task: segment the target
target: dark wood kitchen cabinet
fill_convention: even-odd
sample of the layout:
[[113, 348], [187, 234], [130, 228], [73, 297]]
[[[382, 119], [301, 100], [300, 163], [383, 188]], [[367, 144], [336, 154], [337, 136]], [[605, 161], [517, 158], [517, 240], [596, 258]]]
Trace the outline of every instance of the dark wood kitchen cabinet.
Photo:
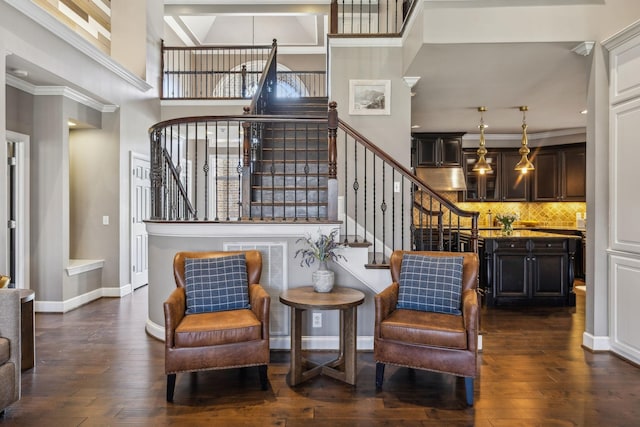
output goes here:
[[540, 152], [532, 159], [536, 169], [533, 174], [532, 201], [586, 201], [586, 151], [584, 143], [576, 146], [550, 148]]
[[467, 189], [462, 195], [461, 201], [527, 201], [529, 196], [529, 186], [528, 177], [513, 169], [520, 158], [517, 152], [502, 150], [492, 150], [487, 152], [485, 159], [492, 167], [492, 171], [482, 175], [472, 170], [478, 158], [475, 150], [465, 150], [463, 154], [463, 164]]
[[538, 303], [550, 303], [568, 305], [573, 305], [575, 301], [572, 291], [572, 287], [574, 275], [574, 259], [578, 238], [522, 238], [518, 237], [510, 238], [485, 239], [484, 246], [487, 269], [487, 281], [486, 298], [487, 304], [491, 306], [507, 303], [533, 304]]
[[500, 201], [499, 180], [498, 181], [499, 170], [499, 162], [500, 154], [492, 151], [485, 155], [486, 160], [491, 166], [493, 170], [482, 175], [472, 170], [477, 160], [477, 152], [465, 151], [463, 155], [463, 165], [465, 176], [467, 190], [463, 192], [463, 201]]
[[456, 167], [461, 166], [462, 152], [462, 137], [465, 133], [412, 133], [412, 141], [414, 146], [415, 160], [413, 164], [417, 166], [430, 167]]
[[529, 201], [529, 173], [524, 174], [519, 171], [514, 169], [517, 163], [520, 161], [521, 157], [518, 152], [502, 152], [501, 165], [501, 201]]

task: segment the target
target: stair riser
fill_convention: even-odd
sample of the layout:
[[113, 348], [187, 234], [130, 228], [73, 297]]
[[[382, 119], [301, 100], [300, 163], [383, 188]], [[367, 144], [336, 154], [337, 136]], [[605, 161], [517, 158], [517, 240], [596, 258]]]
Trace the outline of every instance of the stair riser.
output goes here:
[[299, 174], [301, 175], [306, 174], [312, 176], [319, 174], [328, 174], [328, 165], [324, 164], [304, 163], [296, 162], [292, 159], [290, 163], [273, 163], [269, 160], [265, 160], [255, 163], [254, 172], [261, 173], [268, 175], [275, 173]]
[[263, 175], [261, 176], [256, 176], [255, 184], [256, 186], [271, 187], [273, 186], [278, 187], [300, 188], [301, 189], [306, 187], [304, 186], [319, 187], [327, 187], [328, 181], [328, 177], [302, 176], [278, 176], [272, 177], [268, 175]]
[[[327, 210], [325, 206], [315, 207], [289, 207], [251, 206], [252, 218], [261, 218], [261, 216], [267, 218], [273, 217], [278, 218], [327, 218]], [[260, 213], [262, 208], [262, 214]]]
[[279, 202], [295, 202], [300, 204], [311, 203], [327, 203], [328, 199], [326, 190], [313, 190], [305, 191], [304, 189], [300, 190], [272, 190], [265, 188], [262, 190], [256, 190], [252, 192], [252, 201], [256, 202], [269, 203], [274, 201]]

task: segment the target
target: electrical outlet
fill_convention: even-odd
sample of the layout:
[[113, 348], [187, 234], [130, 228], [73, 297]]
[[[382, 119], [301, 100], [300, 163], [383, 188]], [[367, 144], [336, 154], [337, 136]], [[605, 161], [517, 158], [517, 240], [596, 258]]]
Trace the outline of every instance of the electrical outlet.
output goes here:
[[313, 312], [312, 315], [312, 327], [315, 328], [321, 328], [322, 326], [322, 313], [317, 312]]
[[395, 193], [399, 193], [400, 191], [400, 182], [394, 182], [394, 191]]

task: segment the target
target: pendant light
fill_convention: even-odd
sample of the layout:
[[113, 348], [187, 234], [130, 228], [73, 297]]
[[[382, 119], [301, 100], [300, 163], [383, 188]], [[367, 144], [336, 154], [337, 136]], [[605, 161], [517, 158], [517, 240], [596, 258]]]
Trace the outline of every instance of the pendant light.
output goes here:
[[483, 114], [486, 110], [486, 107], [478, 107], [478, 111], [480, 112], [480, 126], [479, 124], [480, 134], [479, 147], [477, 151], [478, 159], [473, 168], [472, 171], [478, 173], [482, 175], [492, 170], [491, 166], [486, 161], [485, 156], [487, 152], [485, 146], [485, 142], [484, 129], [487, 127], [484, 123], [483, 118]]
[[521, 171], [522, 174], [525, 174], [529, 171], [533, 171], [535, 168], [533, 164], [529, 160], [527, 156], [531, 152], [527, 145], [528, 143], [526, 131], [527, 130], [526, 117], [525, 115], [528, 110], [528, 106], [522, 106], [518, 109], [523, 113], [522, 132], [522, 144], [519, 150], [519, 154], [521, 155], [521, 159], [515, 167], [514, 169]]

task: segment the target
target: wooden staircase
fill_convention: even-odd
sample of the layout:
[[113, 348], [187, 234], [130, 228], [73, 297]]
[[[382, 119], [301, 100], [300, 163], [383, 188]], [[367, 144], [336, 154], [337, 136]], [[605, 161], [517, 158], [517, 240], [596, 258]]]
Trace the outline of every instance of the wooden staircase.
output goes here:
[[[295, 124], [274, 121], [266, 123], [261, 130], [261, 148], [257, 153], [253, 163], [254, 170], [251, 192], [251, 218], [275, 217], [284, 221], [300, 219], [323, 221], [327, 219], [328, 146], [327, 141], [327, 122], [299, 122]], [[283, 115], [327, 119], [327, 98], [284, 98], [273, 101], [269, 108], [271, 115]]]

